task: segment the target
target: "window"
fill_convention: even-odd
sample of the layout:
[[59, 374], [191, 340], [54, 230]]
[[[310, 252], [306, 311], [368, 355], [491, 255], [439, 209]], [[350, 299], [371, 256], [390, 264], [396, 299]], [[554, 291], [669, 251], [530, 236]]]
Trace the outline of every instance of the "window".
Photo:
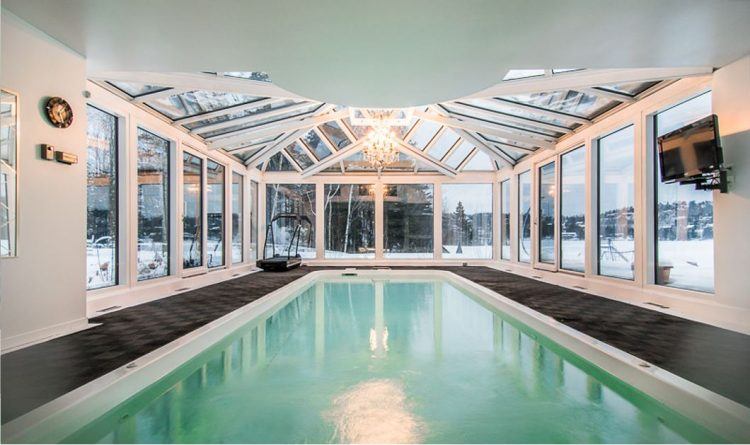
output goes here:
[[634, 240], [634, 131], [633, 126], [629, 126], [600, 139], [598, 143], [598, 262], [600, 275], [632, 280], [634, 276], [635, 245]]
[[325, 184], [325, 258], [349, 258], [353, 257], [368, 258], [375, 258], [375, 217], [374, 186], [367, 184]]
[[187, 152], [183, 152], [183, 268], [187, 269], [203, 265], [202, 233], [203, 219], [203, 160], [198, 157]]
[[579, 272], [585, 272], [585, 147], [580, 147], [561, 155], [560, 228], [560, 265], [561, 269]]
[[538, 221], [538, 261], [542, 263], [555, 264], [555, 248], [554, 244], [555, 232], [555, 163], [551, 162], [539, 168], [539, 180], [538, 213], [537, 217]]
[[[266, 200], [266, 223], [269, 224], [275, 216], [281, 213], [290, 213], [300, 215], [309, 219], [309, 223], [303, 223], [299, 232], [299, 255], [304, 258], [315, 258], [315, 221], [316, 193], [314, 184], [268, 184], [266, 188], [267, 195]], [[281, 219], [274, 222], [272, 227], [273, 233], [266, 233], [265, 255], [270, 256], [274, 254], [286, 254], [291, 242], [296, 226], [296, 222], [289, 219]], [[294, 255], [296, 246], [292, 246], [290, 254]]]
[[249, 214], [250, 226], [249, 259], [257, 259], [258, 247], [257, 245], [258, 241], [258, 227], [259, 223], [258, 218], [258, 183], [255, 181], [250, 181], [250, 201]]
[[17, 96], [4, 90], [0, 90], [0, 257], [12, 257], [17, 255], [17, 219], [17, 155], [18, 149], [17, 140], [18, 116], [17, 112], [18, 100]]
[[[655, 280], [657, 284], [705, 292], [714, 292], [713, 228], [713, 196], [711, 191], [698, 191], [691, 185], [666, 184], [661, 182], [658, 154], [656, 149], [656, 219]], [[707, 92], [655, 115], [655, 133], [657, 137], [691, 123], [711, 113], [711, 93]]]
[[169, 191], [170, 169], [170, 142], [138, 127], [137, 141], [138, 227], [137, 276], [139, 281], [165, 276], [170, 273], [169, 261], [170, 249], [170, 217], [169, 213], [170, 197]]
[[501, 258], [504, 259], [509, 260], [511, 255], [510, 226], [510, 209], [511, 205], [510, 200], [510, 180], [506, 180], [500, 183], [501, 191], [501, 207], [500, 224], [501, 246]]
[[442, 186], [442, 228], [443, 258], [466, 258], [485, 259], [492, 258], [492, 184], [448, 184]]
[[529, 263], [531, 255], [531, 171], [527, 171], [518, 175], [518, 192], [519, 196], [518, 213], [518, 261]]
[[95, 289], [116, 285], [118, 281], [118, 145], [117, 117], [88, 105], [87, 110], [87, 261], [87, 289]]
[[235, 172], [232, 172], [232, 259], [232, 263], [243, 263], [243, 176]]
[[433, 258], [434, 218], [434, 197], [432, 184], [406, 184], [402, 185], [385, 185], [383, 194], [384, 236], [384, 258]]
[[211, 268], [225, 265], [224, 256], [225, 190], [225, 167], [209, 159], [207, 163], [207, 266]]

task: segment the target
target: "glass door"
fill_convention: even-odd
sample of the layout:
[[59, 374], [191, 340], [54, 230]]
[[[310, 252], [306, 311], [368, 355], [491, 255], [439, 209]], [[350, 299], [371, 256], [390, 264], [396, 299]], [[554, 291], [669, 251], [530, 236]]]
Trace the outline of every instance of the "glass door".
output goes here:
[[556, 215], [556, 185], [557, 181], [556, 170], [556, 163], [554, 160], [539, 167], [537, 171], [537, 202], [535, 218], [536, 222], [536, 255], [534, 265], [538, 268], [549, 270], [557, 270], [556, 242], [557, 238]]

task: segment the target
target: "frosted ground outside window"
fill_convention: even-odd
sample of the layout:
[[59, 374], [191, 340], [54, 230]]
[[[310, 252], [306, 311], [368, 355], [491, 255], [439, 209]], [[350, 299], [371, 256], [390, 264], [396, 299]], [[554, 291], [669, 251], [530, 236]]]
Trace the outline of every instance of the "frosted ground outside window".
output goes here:
[[443, 184], [441, 189], [442, 193], [442, 259], [492, 259], [492, 207], [493, 197], [492, 184]]
[[583, 273], [585, 269], [585, 147], [580, 147], [562, 155], [560, 165], [561, 186], [560, 195], [560, 268]]
[[521, 262], [529, 263], [531, 258], [531, 194], [532, 190], [531, 171], [527, 171], [518, 175], [518, 193], [519, 197], [518, 212], [518, 261]]
[[224, 247], [225, 240], [225, 167], [222, 165], [209, 159], [207, 163], [207, 267], [211, 268], [225, 265]]
[[87, 290], [117, 285], [118, 281], [118, 147], [117, 117], [89, 105], [87, 109], [87, 235]]
[[598, 263], [600, 275], [632, 280], [634, 279], [635, 244], [634, 237], [634, 129], [632, 125], [598, 139]]
[[[711, 191], [696, 190], [692, 185], [667, 184], [661, 183], [658, 150], [655, 151], [656, 219], [655, 280], [657, 284], [673, 287], [705, 292], [714, 292], [713, 194]], [[711, 92], [707, 92], [659, 113], [655, 117], [655, 138], [663, 135], [711, 114]]]
[[[266, 226], [272, 221], [273, 217], [281, 213], [292, 213], [308, 217], [312, 226], [303, 223], [300, 232], [299, 253], [302, 258], [316, 258], [315, 239], [315, 217], [316, 195], [315, 184], [266, 184]], [[264, 255], [271, 256], [273, 252], [272, 246], [277, 254], [285, 256], [293, 235], [296, 223], [286, 218], [275, 222], [273, 226], [274, 238], [270, 239], [270, 233], [266, 233], [268, 243], [265, 247]], [[293, 245], [290, 252], [293, 256], [295, 249]]]
[[555, 185], [556, 181], [555, 174], [555, 163], [551, 162], [539, 168], [538, 226], [538, 259], [540, 263], [555, 264], [555, 259], [554, 233], [555, 231]]
[[326, 184], [324, 188], [325, 252], [325, 257], [334, 259], [341, 258], [375, 258], [375, 201], [374, 186], [370, 184]]
[[511, 184], [509, 179], [501, 182], [501, 205], [500, 224], [501, 246], [501, 258], [504, 259], [509, 260], [511, 256], [510, 215], [511, 202], [510, 204], [511, 192], [510, 190]]
[[137, 276], [139, 281], [165, 276], [170, 274], [169, 262], [170, 258], [170, 235], [169, 230], [170, 224], [169, 209], [170, 195], [169, 190], [170, 166], [170, 145], [169, 141], [138, 127], [137, 136], [137, 181], [138, 197], [137, 201], [138, 217], [137, 239], [138, 244], [136, 257], [137, 261]]
[[183, 151], [183, 210], [182, 214], [183, 224], [183, 268], [187, 269], [203, 265], [202, 233], [203, 229], [203, 186], [202, 182], [203, 172], [203, 160], [199, 157]]
[[420, 258], [427, 259], [433, 258], [434, 252], [434, 186], [430, 184], [390, 184], [384, 186], [383, 199], [384, 235], [384, 250], [383, 254], [385, 258], [410, 259]]
[[232, 262], [238, 264], [243, 262], [243, 200], [243, 176], [236, 172], [232, 172], [232, 185], [231, 189], [232, 209]]

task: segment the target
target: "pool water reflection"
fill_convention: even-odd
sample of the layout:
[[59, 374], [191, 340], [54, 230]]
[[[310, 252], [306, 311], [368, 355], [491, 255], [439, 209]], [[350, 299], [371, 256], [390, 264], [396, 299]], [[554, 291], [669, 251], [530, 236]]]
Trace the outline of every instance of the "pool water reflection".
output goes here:
[[157, 383], [68, 438], [68, 442], [156, 443], [161, 442], [517, 442], [715, 442], [721, 439], [501, 313], [444, 281], [392, 282], [358, 280], [350, 282], [318, 282], [279, 309], [243, 327]]

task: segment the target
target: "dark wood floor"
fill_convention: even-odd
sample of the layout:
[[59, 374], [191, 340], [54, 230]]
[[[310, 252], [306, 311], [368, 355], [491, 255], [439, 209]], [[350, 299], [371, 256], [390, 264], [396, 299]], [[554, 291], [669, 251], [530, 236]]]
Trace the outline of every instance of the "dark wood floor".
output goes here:
[[[170, 342], [313, 271], [325, 268], [304, 267], [293, 271], [282, 273], [259, 272], [94, 318], [90, 321], [102, 325], [3, 355], [1, 365], [2, 423], [11, 420]], [[750, 340], [749, 336], [515, 275], [484, 267], [440, 267], [460, 275], [585, 333], [745, 405], [750, 407]]]

